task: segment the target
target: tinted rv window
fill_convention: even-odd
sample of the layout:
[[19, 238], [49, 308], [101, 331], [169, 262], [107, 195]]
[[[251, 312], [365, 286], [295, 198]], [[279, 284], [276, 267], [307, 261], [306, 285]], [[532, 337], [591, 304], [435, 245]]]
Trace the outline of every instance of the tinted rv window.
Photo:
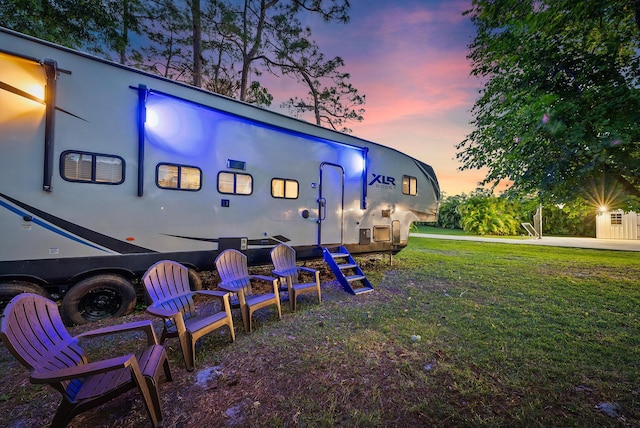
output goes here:
[[252, 194], [252, 176], [247, 174], [231, 172], [223, 172], [218, 173], [218, 192], [226, 194], [235, 194], [248, 195]]
[[200, 168], [181, 165], [169, 164], [158, 164], [156, 172], [156, 182], [159, 187], [167, 189], [185, 190], [196, 191], [201, 189], [202, 173]]
[[104, 184], [121, 184], [124, 180], [124, 161], [121, 157], [93, 153], [64, 151], [61, 155], [60, 170], [62, 178], [69, 181], [82, 182]]
[[297, 199], [299, 195], [299, 183], [295, 180], [283, 179], [277, 178], [273, 178], [271, 184], [271, 191], [272, 197], [277, 198], [293, 199]]
[[412, 195], [416, 196], [417, 192], [417, 179], [414, 177], [404, 175], [402, 179], [402, 190], [403, 194]]

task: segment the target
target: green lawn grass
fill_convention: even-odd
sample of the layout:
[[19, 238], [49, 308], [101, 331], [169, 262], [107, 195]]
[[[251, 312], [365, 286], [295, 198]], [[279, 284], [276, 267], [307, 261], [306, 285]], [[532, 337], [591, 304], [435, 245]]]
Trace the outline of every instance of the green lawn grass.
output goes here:
[[452, 400], [443, 397], [441, 405], [446, 416], [462, 424], [573, 426], [588, 426], [616, 425], [622, 421], [599, 415], [593, 409], [600, 403], [615, 402], [629, 421], [639, 422], [638, 383], [640, 324], [639, 308], [640, 300], [640, 262], [637, 253], [509, 245], [413, 239], [409, 250], [397, 256], [404, 268], [393, 273], [394, 282], [406, 282], [414, 287], [409, 311], [417, 313], [423, 308], [422, 321], [411, 326], [426, 331], [422, 336], [425, 353], [438, 349], [436, 372], [451, 380], [451, 390], [460, 398]]
[[[433, 239], [410, 237], [409, 246], [394, 257], [390, 266], [388, 257], [363, 256], [358, 258], [376, 290], [356, 297], [345, 292], [325, 273], [323, 277], [323, 302], [319, 306], [312, 296], [303, 296], [294, 314], [284, 304], [282, 321], [269, 309], [258, 311], [253, 334], [244, 334], [239, 314], [235, 313], [237, 340], [230, 344], [228, 334], [209, 336], [198, 344], [196, 372], [185, 372], [177, 342], [167, 341], [175, 381], [160, 386], [166, 426], [344, 427], [389, 427], [414, 426], [605, 427], [640, 426], [640, 253]], [[5, 381], [0, 390], [0, 425], [14, 423], [17, 418], [39, 426], [48, 424], [57, 400], [49, 389], [26, 385], [26, 374], [9, 356], [0, 355]], [[145, 413], [138, 403], [137, 414], [115, 402], [106, 410], [93, 411], [73, 421], [79, 426], [138, 426]], [[213, 368], [218, 375], [201, 386], [201, 372]], [[616, 409], [618, 415], [610, 416], [598, 409], [604, 404]], [[107, 352], [116, 352], [120, 345], [112, 343]]]
[[411, 232], [417, 233], [432, 234], [446, 235], [473, 236], [478, 236], [472, 233], [468, 232], [461, 229], [450, 229], [431, 226], [419, 225], [413, 224]]
[[[431, 226], [419, 225], [413, 225], [411, 231], [412, 233], [429, 234], [441, 235], [458, 236], [479, 236], [479, 235], [459, 229], [450, 229]], [[506, 236], [500, 235], [483, 235], [483, 237], [488, 238], [519, 239], [528, 239], [529, 236], [524, 229], [521, 229], [521, 235], [510, 235]]]
[[[271, 426], [292, 425], [284, 415], [296, 414], [299, 426], [611, 426], [640, 425], [639, 379], [640, 343], [640, 264], [637, 253], [411, 238], [409, 246], [395, 257], [392, 267], [382, 265], [376, 272], [369, 272], [377, 289], [373, 293], [324, 302], [322, 306], [306, 306], [307, 312], [297, 313], [291, 321], [272, 324], [264, 336], [251, 338], [253, 350], [268, 348], [286, 368], [287, 374], [274, 383], [260, 402], [292, 378], [301, 380], [303, 386], [272, 408], [254, 409], [254, 423]], [[618, 417], [607, 416], [596, 407], [604, 403], [612, 404], [620, 412]]]

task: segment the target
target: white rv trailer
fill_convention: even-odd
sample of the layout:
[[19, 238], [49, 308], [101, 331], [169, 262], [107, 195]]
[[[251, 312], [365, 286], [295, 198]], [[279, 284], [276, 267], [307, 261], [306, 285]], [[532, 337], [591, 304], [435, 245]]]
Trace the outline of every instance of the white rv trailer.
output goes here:
[[432, 167], [399, 151], [234, 100], [0, 28], [0, 294], [5, 301], [17, 292], [30, 291], [64, 296], [61, 308], [66, 319], [76, 323], [120, 314], [132, 307], [136, 293], [133, 284], [150, 265], [161, 259], [173, 259], [195, 270], [212, 270], [217, 253], [229, 247], [244, 251], [252, 265], [268, 262], [271, 248], [282, 241], [295, 248], [299, 258], [321, 257], [324, 246], [342, 245], [353, 253], [398, 251], [406, 246], [412, 221], [436, 221], [439, 201], [439, 186]]

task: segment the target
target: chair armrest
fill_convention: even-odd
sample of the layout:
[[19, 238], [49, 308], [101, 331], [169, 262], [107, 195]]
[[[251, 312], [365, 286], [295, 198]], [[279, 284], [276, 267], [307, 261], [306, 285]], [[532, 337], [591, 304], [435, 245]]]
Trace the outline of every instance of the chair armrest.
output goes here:
[[273, 287], [273, 293], [277, 295], [278, 295], [278, 288], [280, 281], [278, 278], [270, 277], [271, 276], [257, 275], [249, 275], [250, 280], [256, 279], [259, 280], [267, 282], [271, 282]]
[[143, 320], [141, 321], [133, 322], [125, 324], [111, 326], [88, 331], [75, 336], [76, 339], [84, 337], [88, 338], [93, 337], [109, 335], [140, 330], [146, 334], [147, 338], [147, 342], [149, 346], [156, 344], [158, 344], [157, 338], [151, 321], [147, 320]]
[[299, 270], [312, 274], [314, 274], [319, 271], [317, 270], [312, 268], [304, 267], [300, 266], [299, 268], [298, 266], [298, 271]]
[[192, 293], [195, 295], [199, 295], [209, 297], [214, 297], [220, 300], [221, 304], [222, 304], [225, 311], [230, 308], [231, 300], [231, 294], [237, 294], [238, 290], [231, 291], [209, 290], [199, 290]]
[[229, 283], [221, 282], [219, 284], [218, 282], [218, 287], [223, 290], [225, 290], [225, 292], [236, 293], [239, 291], [240, 287], [236, 287], [235, 285]]
[[212, 290], [199, 290], [192, 293], [195, 295], [199, 295], [210, 296], [220, 298], [224, 298], [224, 296], [229, 294], [230, 293], [226, 291]]
[[264, 281], [268, 282], [272, 282], [276, 280], [276, 278], [268, 276], [260, 275], [249, 275], [249, 279], [255, 279]]
[[163, 318], [174, 318], [182, 314], [180, 311], [169, 309], [153, 304], [155, 305], [148, 306], [146, 309], [147, 312], [152, 315]]
[[297, 272], [293, 269], [289, 269], [285, 270], [273, 270], [272, 273], [277, 276], [281, 277], [285, 277], [290, 276], [295, 274]]
[[35, 384], [43, 384], [75, 379], [125, 368], [133, 364], [137, 364], [136, 358], [133, 354], [122, 356], [109, 359], [56, 370], [46, 371], [31, 371], [30, 376], [31, 382]]

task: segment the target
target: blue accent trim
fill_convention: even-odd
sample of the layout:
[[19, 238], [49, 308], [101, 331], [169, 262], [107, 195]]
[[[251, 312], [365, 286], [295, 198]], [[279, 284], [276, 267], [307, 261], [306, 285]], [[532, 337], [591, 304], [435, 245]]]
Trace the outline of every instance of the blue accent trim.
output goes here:
[[[31, 222], [57, 234], [61, 236], [76, 242], [98, 250], [103, 252], [110, 253], [108, 251], [93, 244], [80, 239], [68, 233], [63, 231], [43, 222], [36, 218], [32, 218]], [[23, 218], [31, 215], [26, 212], [13, 207], [0, 199], [0, 205], [17, 215]]]
[[[147, 100], [149, 96], [157, 96], [167, 98], [181, 102], [207, 110], [216, 112], [220, 114], [238, 119], [242, 122], [292, 135], [306, 139], [327, 144], [344, 147], [362, 152], [368, 148], [349, 143], [321, 137], [305, 132], [288, 128], [274, 124], [265, 122], [215, 107], [157, 90], [153, 89], [147, 89]], [[327, 130], [327, 128], [320, 128], [323, 130]]]
[[137, 193], [138, 197], [142, 197], [144, 192], [144, 171], [145, 149], [145, 133], [146, 111], [146, 101], [148, 94], [147, 86], [141, 84], [137, 89], [138, 93], [137, 119], [138, 125], [138, 180]]
[[363, 152], [363, 161], [364, 165], [362, 173], [362, 192], [361, 209], [366, 210], [367, 208], [367, 195], [368, 189], [367, 182], [366, 178], [368, 174], [368, 153], [369, 149], [364, 147]]

